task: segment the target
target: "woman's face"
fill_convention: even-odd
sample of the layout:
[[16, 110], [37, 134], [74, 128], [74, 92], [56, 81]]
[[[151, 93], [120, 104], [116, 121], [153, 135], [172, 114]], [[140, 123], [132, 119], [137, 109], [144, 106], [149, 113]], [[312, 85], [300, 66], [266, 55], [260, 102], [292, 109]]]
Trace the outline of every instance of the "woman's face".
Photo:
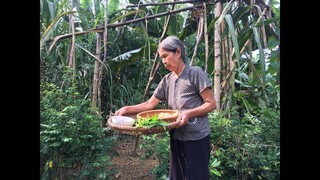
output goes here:
[[162, 48], [160, 48], [158, 52], [159, 52], [159, 55], [162, 60], [163, 65], [164, 63], [165, 68], [169, 70], [170, 71], [174, 71], [177, 67], [180, 55], [180, 49], [178, 49], [174, 52], [172, 51], [168, 51]]

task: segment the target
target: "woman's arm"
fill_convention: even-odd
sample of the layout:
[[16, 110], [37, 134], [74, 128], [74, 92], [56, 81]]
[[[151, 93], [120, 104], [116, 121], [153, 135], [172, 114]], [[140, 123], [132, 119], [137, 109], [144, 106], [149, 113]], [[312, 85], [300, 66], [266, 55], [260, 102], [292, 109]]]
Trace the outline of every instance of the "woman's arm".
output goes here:
[[210, 87], [208, 87], [204, 89], [200, 94], [204, 102], [201, 106], [181, 112], [177, 120], [181, 120], [181, 122], [179, 126], [176, 128], [183, 126], [188, 123], [189, 119], [193, 118], [194, 117], [205, 115], [214, 110], [216, 107], [215, 99], [214, 98], [213, 93]]
[[129, 106], [125, 106], [121, 108], [115, 112], [115, 115], [119, 115], [134, 114], [144, 111], [150, 110], [155, 108], [156, 106], [160, 101], [160, 100], [153, 96], [147, 101], [139, 104]]

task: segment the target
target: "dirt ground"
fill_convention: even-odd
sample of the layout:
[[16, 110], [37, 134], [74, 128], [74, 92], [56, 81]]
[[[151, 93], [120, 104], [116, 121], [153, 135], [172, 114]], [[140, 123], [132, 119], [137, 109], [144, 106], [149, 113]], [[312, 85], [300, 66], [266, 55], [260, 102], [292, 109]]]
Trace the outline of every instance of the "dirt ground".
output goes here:
[[147, 159], [143, 158], [144, 156], [144, 152], [142, 148], [139, 148], [139, 143], [140, 145], [142, 139], [140, 136], [136, 151], [134, 151], [135, 147], [135, 140], [136, 140], [135, 136], [129, 135], [123, 134], [125, 135], [120, 135], [115, 146], [115, 154], [112, 158], [112, 165], [108, 166], [107, 168], [114, 172], [112, 176], [112, 180], [151, 180], [155, 179], [153, 175], [149, 172], [152, 168], [155, 168], [158, 164], [158, 160], [155, 155]]

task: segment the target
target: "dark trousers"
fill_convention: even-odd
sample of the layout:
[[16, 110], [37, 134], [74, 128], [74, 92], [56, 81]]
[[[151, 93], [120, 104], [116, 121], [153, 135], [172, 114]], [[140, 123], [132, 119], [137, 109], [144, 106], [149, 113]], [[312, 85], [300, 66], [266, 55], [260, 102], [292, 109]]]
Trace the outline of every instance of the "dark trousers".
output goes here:
[[170, 165], [169, 174], [170, 180], [209, 180], [209, 171], [210, 149], [210, 135], [209, 135], [202, 139], [194, 141], [182, 141], [171, 138], [174, 136], [170, 135]]

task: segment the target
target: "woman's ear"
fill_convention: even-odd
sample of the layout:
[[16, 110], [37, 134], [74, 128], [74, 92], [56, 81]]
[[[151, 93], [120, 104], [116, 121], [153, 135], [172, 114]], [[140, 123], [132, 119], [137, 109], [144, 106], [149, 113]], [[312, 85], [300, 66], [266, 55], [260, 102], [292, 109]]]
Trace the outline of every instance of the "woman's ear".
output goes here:
[[177, 53], [178, 57], [181, 57], [181, 49], [179, 48], [176, 49], [176, 55]]

